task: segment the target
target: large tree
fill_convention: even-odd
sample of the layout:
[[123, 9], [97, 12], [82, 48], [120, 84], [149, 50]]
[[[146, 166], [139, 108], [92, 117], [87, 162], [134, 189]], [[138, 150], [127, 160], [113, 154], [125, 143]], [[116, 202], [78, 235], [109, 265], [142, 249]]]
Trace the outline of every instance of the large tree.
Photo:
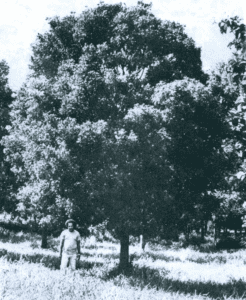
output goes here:
[[[39, 36], [33, 47], [32, 74], [27, 82], [20, 90], [12, 110], [12, 125], [9, 129], [9, 136], [5, 138], [6, 153], [19, 180], [24, 183], [18, 191], [19, 209], [22, 213], [35, 218], [45, 230], [50, 223], [50, 219], [58, 223], [67, 216], [75, 218], [81, 226], [107, 219], [110, 229], [117, 235], [121, 242], [121, 265], [124, 269], [128, 262], [129, 234], [138, 234], [146, 230], [150, 236], [165, 223], [175, 224], [182, 208], [177, 213], [178, 198], [175, 187], [179, 177], [182, 182], [179, 191], [187, 187], [194, 193], [202, 193], [211, 183], [212, 177], [197, 191], [193, 191], [195, 176], [200, 183], [206, 174], [200, 176], [199, 170], [203, 167], [206, 154], [208, 159], [213, 158], [216, 151], [212, 148], [221, 146], [219, 141], [211, 144], [205, 129], [209, 126], [209, 133], [219, 122], [209, 125], [209, 97], [199, 83], [183, 79], [185, 75], [202, 81], [206, 79], [201, 69], [200, 49], [195, 47], [194, 41], [186, 35], [182, 26], [173, 22], [165, 22], [158, 19], [151, 13], [151, 6], [139, 2], [137, 6], [129, 8], [121, 4], [115, 5], [99, 4], [97, 8], [85, 10], [78, 18], [74, 15], [61, 19], [57, 17], [49, 21], [51, 28], [49, 32]], [[191, 158], [186, 150], [186, 164], [178, 160], [175, 155], [179, 140], [183, 141], [180, 145], [186, 147], [191, 141], [195, 148], [193, 152], [200, 166], [189, 166], [187, 159]], [[165, 87], [173, 91], [173, 102], [164, 101], [163, 94], [158, 93], [165, 85], [177, 79], [182, 80]], [[199, 109], [208, 107], [203, 125], [199, 119], [203, 117]], [[188, 118], [188, 126], [182, 119], [179, 125], [179, 114], [184, 109], [183, 119]], [[205, 152], [199, 161], [199, 149], [203, 142]], [[192, 96], [196, 85], [202, 92], [196, 96]], [[191, 206], [195, 202], [180, 192]], [[190, 126], [192, 135], [186, 140], [185, 132], [189, 133]], [[193, 181], [189, 180], [189, 168], [191, 168]], [[175, 90], [181, 85], [181, 97]], [[197, 147], [194, 139], [198, 135], [200, 139]], [[177, 125], [181, 133], [170, 128]], [[170, 115], [164, 105], [170, 105]], [[207, 166], [207, 172], [217, 170]], [[196, 131], [196, 126], [206, 128]], [[211, 102], [215, 109], [220, 108]], [[197, 108], [194, 117], [192, 111]], [[161, 84], [154, 88], [162, 80]]]

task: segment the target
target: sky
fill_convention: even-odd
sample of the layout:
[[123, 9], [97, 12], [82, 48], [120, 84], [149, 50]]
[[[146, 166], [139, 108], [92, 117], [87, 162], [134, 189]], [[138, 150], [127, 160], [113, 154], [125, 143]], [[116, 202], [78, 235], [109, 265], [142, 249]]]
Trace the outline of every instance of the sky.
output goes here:
[[[100, 0], [5, 0], [1, 0], [0, 21], [0, 60], [5, 59], [10, 67], [9, 82], [10, 87], [16, 92], [25, 80], [28, 73], [28, 66], [31, 55], [31, 44], [35, 42], [36, 37], [38, 33], [43, 33], [49, 29], [46, 18], [57, 15], [61, 17], [68, 15], [72, 11], [79, 15], [86, 7], [93, 8], [98, 4]], [[160, 19], [174, 21], [186, 26], [186, 32], [202, 50], [201, 56], [203, 64], [203, 69], [207, 71], [214, 68], [218, 62], [225, 61], [230, 57], [231, 52], [226, 46], [233, 37], [229, 35], [221, 35], [219, 30], [218, 23], [221, 19], [231, 17], [237, 15], [246, 21], [246, 7], [245, 0], [153, 0], [145, 1], [142, 2], [148, 3], [152, 2], [152, 12]], [[122, 2], [129, 6], [136, 5], [138, 0], [124, 0], [126, 1], [104, 0], [105, 3], [112, 4]]]

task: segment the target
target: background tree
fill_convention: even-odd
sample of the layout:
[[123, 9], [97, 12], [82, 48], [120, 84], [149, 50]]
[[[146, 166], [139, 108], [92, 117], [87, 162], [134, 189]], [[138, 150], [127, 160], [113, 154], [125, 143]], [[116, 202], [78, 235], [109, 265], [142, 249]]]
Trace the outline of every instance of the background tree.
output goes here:
[[[44, 108], [52, 98], [51, 91], [53, 87], [49, 81], [35, 79], [29, 81], [27, 85], [20, 90], [16, 100], [13, 104], [12, 115], [12, 122], [8, 129], [10, 135], [4, 139], [7, 156], [18, 179], [22, 184], [19, 188], [17, 193], [18, 205], [17, 209], [21, 215], [31, 223], [35, 222], [42, 230], [43, 236], [42, 246], [46, 248], [47, 240], [47, 231], [50, 229], [55, 230], [60, 229], [67, 217], [74, 217], [82, 227], [87, 227], [93, 223], [91, 219], [90, 208], [86, 203], [86, 183], [81, 182], [81, 173], [84, 167], [80, 165], [81, 172], [76, 167], [72, 151], [76, 151], [76, 141], [79, 137], [80, 131], [87, 127], [90, 132], [90, 126], [78, 126], [75, 120], [68, 117], [67, 119], [59, 118], [51, 112], [47, 113]], [[75, 196], [81, 205], [78, 208], [73, 201]], [[92, 143], [90, 134], [88, 137], [88, 144]], [[71, 150], [73, 142], [75, 142], [74, 148]], [[85, 156], [82, 161], [86, 163]], [[80, 228], [83, 232], [85, 228]], [[90, 156], [89, 152], [86, 156]]]
[[245, 163], [245, 104], [245, 26], [238, 17], [222, 20], [219, 25], [222, 34], [230, 31], [234, 34], [234, 39], [228, 45], [233, 51], [231, 59], [226, 63], [220, 63], [217, 67], [211, 74], [208, 82], [208, 86], [212, 93], [218, 100], [221, 104], [225, 118], [225, 121], [228, 125], [230, 129], [230, 134], [224, 137], [222, 144], [223, 151], [226, 157], [232, 157], [231, 163], [234, 165], [224, 179], [224, 184], [219, 187], [219, 190], [214, 193], [210, 194], [218, 200], [212, 203], [217, 203], [214, 212], [216, 220], [217, 229], [223, 225], [226, 232], [228, 228], [235, 229], [240, 227], [242, 222], [241, 218], [244, 211], [243, 205], [245, 197], [244, 193]]
[[215, 239], [218, 239], [220, 237], [221, 229], [223, 229], [225, 238], [228, 236], [228, 230], [235, 230], [235, 239], [238, 239], [238, 231], [241, 237], [243, 225], [243, 220], [246, 212], [245, 209], [245, 202], [240, 192], [231, 191], [230, 193], [225, 193], [217, 192], [217, 197], [221, 199], [220, 207], [215, 212], [215, 216], [216, 234]]
[[233, 170], [236, 157], [233, 153], [227, 153], [223, 150], [224, 140], [229, 138], [231, 134], [231, 130], [227, 121], [228, 109], [219, 101], [222, 97], [218, 97], [210, 86], [206, 87], [197, 81], [191, 79], [187, 79], [167, 84], [160, 83], [156, 86], [154, 95], [152, 99], [156, 106], [165, 113], [165, 118], [164, 127], [167, 133], [170, 138], [170, 142], [167, 147], [168, 158], [175, 172], [172, 189], [172, 194], [175, 195], [176, 205], [180, 210], [180, 216], [185, 213], [195, 216], [200, 215], [202, 221], [201, 228], [204, 229], [204, 223], [208, 221], [212, 213], [219, 203], [216, 204], [215, 198], [211, 196], [211, 192], [221, 188], [226, 188], [227, 182], [224, 176]]
[[[9, 212], [13, 212], [15, 204], [14, 198], [12, 193], [14, 192], [16, 187], [14, 175], [10, 169], [10, 164], [5, 161], [4, 146], [0, 144], [0, 162], [1, 166], [0, 179], [0, 210], [4, 210]], [[11, 93], [13, 93], [8, 85], [8, 78], [9, 68], [6, 61], [2, 60], [0, 63], [0, 141], [7, 133], [6, 126], [10, 124], [10, 117], [9, 113], [11, 104], [14, 99]]]

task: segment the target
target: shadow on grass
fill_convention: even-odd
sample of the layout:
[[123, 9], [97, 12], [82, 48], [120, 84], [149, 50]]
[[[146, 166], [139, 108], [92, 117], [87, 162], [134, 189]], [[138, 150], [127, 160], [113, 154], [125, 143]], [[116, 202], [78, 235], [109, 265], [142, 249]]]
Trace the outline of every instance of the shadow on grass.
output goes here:
[[[131, 254], [130, 256], [132, 261], [134, 260], [143, 259], [147, 259], [151, 258], [153, 260], [151, 261], [161, 260], [167, 262], [175, 262], [173, 261], [181, 262], [181, 260], [179, 257], [175, 257], [170, 255], [166, 255], [162, 253], [154, 254], [156, 253], [145, 251], [147, 252], [135, 253]], [[88, 251], [84, 248], [82, 250], [83, 255], [87, 257], [93, 257], [96, 255], [97, 257], [101, 257], [105, 259], [118, 259], [120, 258], [120, 254], [118, 252], [108, 253], [99, 253], [95, 254]]]
[[246, 299], [246, 282], [242, 280], [231, 280], [226, 283], [219, 283], [208, 281], [209, 282], [195, 281], [182, 281], [175, 279], [168, 278], [167, 276], [170, 272], [163, 269], [161, 270], [153, 269], [146, 267], [131, 266], [127, 271], [123, 272], [118, 268], [113, 269], [105, 276], [104, 280], [113, 280], [115, 285], [121, 285], [123, 279], [127, 280], [127, 283], [134, 287], [142, 288], [142, 289], [147, 287], [170, 292], [186, 294], [193, 295], [204, 295], [208, 296], [212, 298], [221, 299], [225, 299], [225, 297], [237, 298], [240, 297], [240, 299]]
[[[231, 280], [228, 282], [223, 284], [209, 281], [207, 282], [186, 280], [188, 281], [181, 281], [177, 279], [168, 278], [170, 271], [163, 269], [154, 269], [147, 267], [140, 267], [132, 264], [127, 271], [123, 272], [118, 268], [111, 269], [111, 271], [104, 273], [103, 277], [99, 277], [106, 281], [113, 281], [115, 285], [121, 286], [125, 283], [133, 287], [144, 288], [152, 288], [159, 290], [190, 295], [205, 295], [217, 299], [225, 299], [225, 297], [237, 298], [241, 297], [246, 299], [246, 282], [242, 280]], [[0, 256], [11, 262], [20, 261], [26, 261], [32, 263], [41, 263], [47, 268], [58, 270], [60, 266], [60, 260], [58, 256], [35, 253], [29, 254], [22, 254], [9, 251], [5, 249], [0, 249]], [[77, 269], [90, 270], [96, 267], [102, 267], [106, 264], [99, 262], [91, 262], [87, 261], [85, 256], [82, 256]]]
[[[4, 257], [8, 262], [25, 261], [31, 263], [40, 263], [46, 267], [50, 268], [51, 269], [56, 270], [60, 269], [60, 258], [57, 256], [42, 254], [37, 253], [27, 254], [22, 254], [14, 252], [7, 251], [6, 249], [0, 249], [0, 257]], [[104, 264], [100, 262], [90, 262], [85, 259], [84, 261], [82, 256], [81, 255], [81, 259], [78, 263], [78, 269], [90, 270], [91, 269], [96, 266], [96, 267], [100, 267]]]
[[16, 244], [25, 242], [27, 241], [32, 242], [37, 240], [38, 236], [37, 234], [33, 234], [27, 233], [23, 234], [22, 232], [20, 235], [18, 235], [12, 232], [8, 232], [5, 234], [1, 229], [0, 232], [0, 238], [2, 243], [12, 243]]

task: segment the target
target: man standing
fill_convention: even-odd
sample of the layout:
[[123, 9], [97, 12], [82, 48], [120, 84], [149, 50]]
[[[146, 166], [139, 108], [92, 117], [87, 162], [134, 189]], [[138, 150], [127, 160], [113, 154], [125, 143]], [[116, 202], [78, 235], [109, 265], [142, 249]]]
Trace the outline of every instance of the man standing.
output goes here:
[[60, 251], [61, 265], [60, 269], [65, 271], [69, 266], [72, 271], [76, 271], [76, 261], [79, 260], [80, 256], [80, 244], [81, 238], [79, 232], [74, 229], [76, 224], [74, 220], [70, 219], [68, 220], [67, 220], [65, 224], [68, 229], [64, 230], [61, 234], [60, 239]]

